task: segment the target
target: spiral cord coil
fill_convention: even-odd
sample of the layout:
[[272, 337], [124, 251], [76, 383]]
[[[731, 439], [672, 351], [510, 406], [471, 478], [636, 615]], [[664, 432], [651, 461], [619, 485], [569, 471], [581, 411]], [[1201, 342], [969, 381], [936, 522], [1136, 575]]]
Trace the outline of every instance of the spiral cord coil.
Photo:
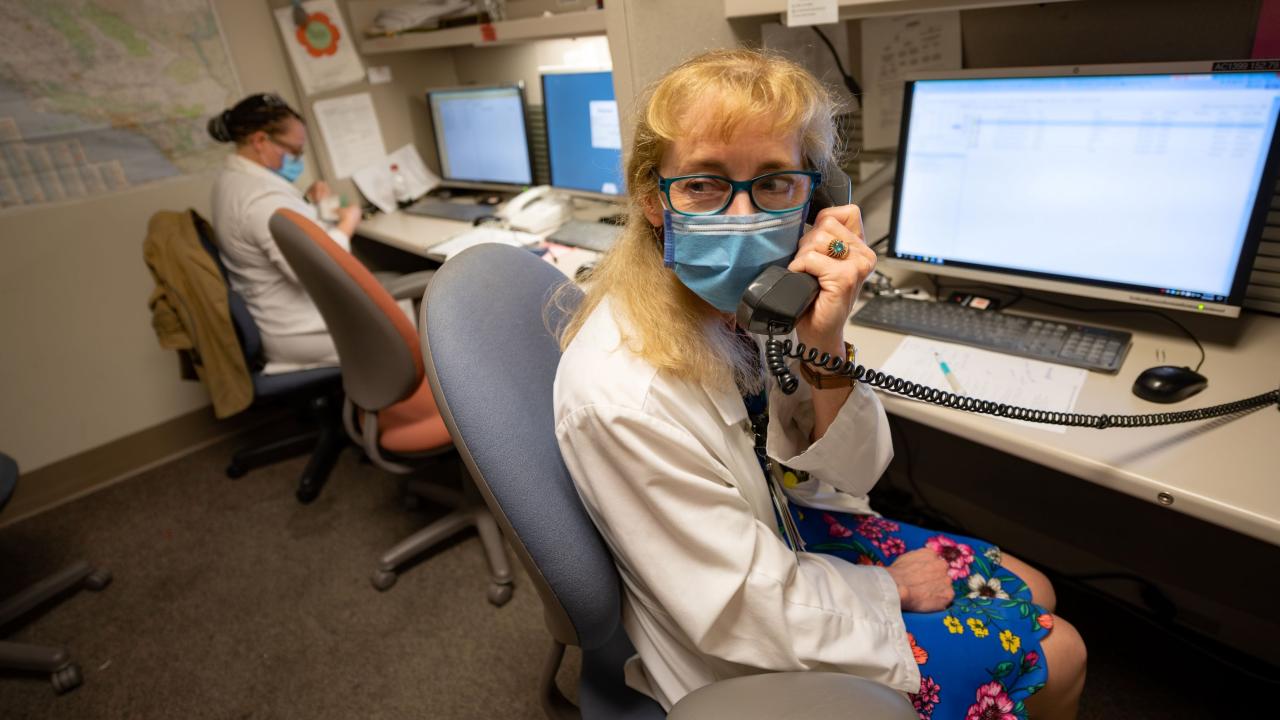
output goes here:
[[834, 374], [847, 376], [872, 387], [944, 407], [975, 413], [1045, 424], [1100, 429], [1162, 426], [1204, 420], [1242, 412], [1274, 404], [1280, 405], [1280, 388], [1245, 399], [1208, 407], [1174, 412], [1128, 415], [1066, 413], [1034, 409], [982, 400], [945, 391], [902, 379], [846, 360], [790, 340], [780, 340], [770, 334], [765, 345], [766, 366], [785, 394], [793, 394], [798, 387], [798, 380], [787, 366], [788, 359], [795, 359]]

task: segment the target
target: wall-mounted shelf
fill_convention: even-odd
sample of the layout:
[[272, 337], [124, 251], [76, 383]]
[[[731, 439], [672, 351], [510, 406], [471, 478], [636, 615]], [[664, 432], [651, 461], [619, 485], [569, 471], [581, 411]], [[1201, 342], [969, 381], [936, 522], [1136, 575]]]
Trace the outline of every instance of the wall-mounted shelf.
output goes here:
[[[443, 48], [493, 45], [547, 39], [599, 35], [605, 35], [605, 12], [601, 10], [587, 10], [546, 16], [507, 20], [485, 25], [472, 25], [421, 32], [411, 32], [389, 37], [359, 37], [357, 42], [361, 53], [372, 54]], [[353, 31], [360, 34], [363, 29], [358, 25]], [[357, 21], [353, 10], [353, 23]]]
[[[839, 19], [845, 20], [876, 16], [906, 14], [935, 11], [986, 8], [1019, 5], [1040, 4], [1044, 2], [1066, 2], [1075, 0], [838, 0]], [[730, 19], [766, 15], [785, 15], [787, 10], [787, 0], [724, 0], [725, 17]]]

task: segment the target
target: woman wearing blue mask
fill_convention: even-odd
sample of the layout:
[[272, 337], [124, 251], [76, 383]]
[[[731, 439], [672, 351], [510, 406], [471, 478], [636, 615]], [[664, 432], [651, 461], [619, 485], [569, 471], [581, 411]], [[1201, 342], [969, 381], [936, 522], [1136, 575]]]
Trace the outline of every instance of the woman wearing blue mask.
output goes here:
[[[267, 230], [269, 218], [279, 208], [289, 208], [319, 223], [317, 205], [331, 193], [322, 181], [315, 182], [304, 194], [294, 184], [303, 171], [307, 131], [300, 115], [276, 94], [259, 94], [250, 96], [208, 121], [208, 132], [216, 141], [234, 143], [236, 151], [228, 156], [213, 188], [212, 221], [220, 251], [234, 289], [242, 295], [261, 333], [267, 365], [263, 372], [272, 373], [338, 363], [337, 352], [319, 313]], [[335, 224], [322, 224], [339, 245], [347, 249], [361, 215], [358, 207], [341, 207]]]
[[842, 335], [857, 293], [876, 262], [863, 240], [860, 211], [853, 205], [823, 209], [811, 228], [803, 220], [814, 192], [835, 167], [835, 102], [815, 78], [791, 62], [752, 50], [707, 52], [682, 64], [657, 81], [640, 107], [625, 172], [632, 206], [623, 236], [595, 269], [586, 297], [562, 331], [563, 354], [555, 385], [556, 435], [568, 469], [590, 514], [613, 552], [624, 587], [623, 624], [638, 654], [627, 666], [627, 682], [668, 708], [691, 690], [720, 679], [757, 672], [812, 670], [844, 672], [880, 681], [907, 694], [922, 718], [1073, 718], [1084, 678], [1084, 644], [1072, 626], [1053, 615], [1054, 591], [1045, 576], [984, 541], [910, 526], [874, 514], [866, 496], [893, 456], [885, 413], [873, 391], [844, 379], [810, 372], [795, 395], [784, 395], [764, 376], [759, 342], [736, 326], [734, 311], [748, 282], [773, 264], [817, 277], [821, 293], [795, 329], [799, 341], [833, 354], [852, 354]]

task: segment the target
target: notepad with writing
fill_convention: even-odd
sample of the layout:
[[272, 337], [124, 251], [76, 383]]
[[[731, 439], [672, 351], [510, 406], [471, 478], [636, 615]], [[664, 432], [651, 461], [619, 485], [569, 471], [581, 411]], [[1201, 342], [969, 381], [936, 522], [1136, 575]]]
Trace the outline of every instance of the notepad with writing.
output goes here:
[[[888, 374], [949, 392], [953, 391], [940, 365], [940, 360], [945, 362], [968, 396], [983, 400], [1049, 411], [1072, 412], [1088, 374], [1086, 370], [909, 335], [899, 345], [879, 370]], [[1005, 421], [1058, 433], [1066, 433], [1066, 427], [999, 418]]]

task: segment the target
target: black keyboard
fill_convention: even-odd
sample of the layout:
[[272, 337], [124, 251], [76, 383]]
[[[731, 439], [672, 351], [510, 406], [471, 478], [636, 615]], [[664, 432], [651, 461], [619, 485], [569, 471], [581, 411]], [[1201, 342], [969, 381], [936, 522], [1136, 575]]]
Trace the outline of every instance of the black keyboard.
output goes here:
[[607, 223], [570, 220], [549, 235], [548, 241], [574, 247], [578, 247], [603, 253], [610, 249], [623, 229], [616, 225]]
[[951, 304], [883, 296], [873, 298], [859, 309], [850, 322], [912, 335], [922, 336], [1045, 361], [1113, 373], [1118, 371], [1131, 344], [1132, 333], [1078, 324], [1044, 320]]
[[423, 216], [472, 222], [480, 218], [490, 217], [494, 215], [494, 207], [485, 204], [454, 203], [426, 197], [403, 209], [406, 213]]

